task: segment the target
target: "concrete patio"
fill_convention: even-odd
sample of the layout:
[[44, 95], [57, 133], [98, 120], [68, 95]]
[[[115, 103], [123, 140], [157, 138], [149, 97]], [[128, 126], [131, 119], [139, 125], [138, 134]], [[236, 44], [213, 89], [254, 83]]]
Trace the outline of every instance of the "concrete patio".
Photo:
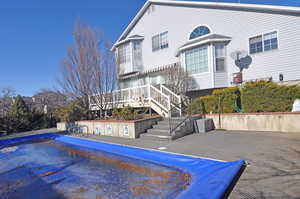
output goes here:
[[[241, 159], [245, 159], [250, 164], [245, 171], [230, 197], [231, 199], [248, 198], [261, 198], [300, 199], [300, 133], [255, 132], [227, 131], [214, 131], [206, 134], [193, 134], [174, 141], [161, 141], [137, 139], [136, 140], [112, 137], [96, 136], [89, 136], [86, 138], [107, 142], [131, 146], [153, 149], [157, 150], [160, 147], [166, 147], [165, 151], [183, 154], [200, 156], [222, 160], [231, 161]], [[52, 132], [56, 132], [56, 129], [47, 129], [42, 131], [28, 132], [7, 137], [0, 137], [0, 139], [5, 139], [17, 136], [22, 136], [39, 133]]]

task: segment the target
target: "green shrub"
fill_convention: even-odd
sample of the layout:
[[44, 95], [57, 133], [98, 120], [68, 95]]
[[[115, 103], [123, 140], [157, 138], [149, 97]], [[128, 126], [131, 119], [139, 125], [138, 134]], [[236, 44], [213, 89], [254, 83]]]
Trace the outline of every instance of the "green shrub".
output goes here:
[[206, 113], [205, 108], [203, 102], [203, 100], [199, 97], [195, 99], [192, 101], [193, 102], [189, 104], [187, 110], [188, 108], [188, 114], [202, 114]]
[[218, 100], [217, 96], [213, 95], [208, 95], [210, 96], [204, 96], [199, 98], [203, 101], [202, 102], [204, 107], [203, 108], [204, 112], [202, 113], [214, 113], [218, 112]]
[[286, 112], [292, 110], [293, 103], [295, 99], [300, 98], [300, 86], [295, 86], [279, 85], [273, 82], [265, 81], [259, 81], [257, 82], [249, 82], [244, 85], [241, 91], [242, 105], [244, 112]]
[[236, 106], [236, 102], [237, 100], [240, 96], [240, 92], [238, 87], [228, 87], [230, 88], [218, 89], [213, 91], [212, 95], [205, 96], [194, 99], [188, 108], [188, 112], [191, 114], [216, 113], [231, 113], [236, 112], [237, 107]]
[[113, 118], [117, 119], [118, 120], [132, 120], [141, 119], [143, 117], [141, 113], [140, 115], [138, 112], [138, 110], [135, 110], [129, 106], [126, 106], [126, 107], [119, 109], [114, 109], [112, 113]]
[[12, 121], [12, 125], [11, 128], [12, 132], [20, 132], [27, 131], [31, 130], [32, 113], [29, 109], [22, 97], [19, 94], [15, 99], [14, 103], [12, 105], [11, 111], [8, 115], [10, 121]]
[[[216, 107], [214, 104], [214, 108], [212, 112], [218, 113], [216, 112], [227, 113], [233, 113], [237, 111], [237, 101], [240, 97], [240, 91], [238, 87], [229, 87], [229, 88], [214, 90], [213, 92], [213, 96], [215, 96], [217, 102], [213, 102], [218, 104], [217, 105]], [[219, 108], [220, 105], [220, 110]]]
[[56, 110], [54, 114], [57, 119], [61, 122], [66, 122], [77, 121], [83, 119], [85, 115], [84, 110], [81, 109], [79, 105], [78, 107], [76, 103], [72, 103], [66, 106], [62, 107], [61, 107], [57, 109]]

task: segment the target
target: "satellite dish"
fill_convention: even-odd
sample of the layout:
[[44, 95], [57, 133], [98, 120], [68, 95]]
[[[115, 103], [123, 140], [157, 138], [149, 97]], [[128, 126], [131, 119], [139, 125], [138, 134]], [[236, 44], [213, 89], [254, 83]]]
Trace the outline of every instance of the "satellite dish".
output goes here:
[[237, 60], [241, 59], [242, 58], [247, 56], [249, 54], [245, 51], [241, 50], [237, 50], [237, 51], [232, 52], [230, 55], [232, 59]]
[[252, 58], [249, 56], [247, 56], [240, 59], [241, 60], [236, 60], [235, 63], [238, 68], [240, 68], [241, 73], [243, 69], [248, 69], [250, 65], [252, 62]]
[[235, 65], [240, 69], [240, 73], [241, 71], [242, 73], [243, 69], [248, 69], [251, 63], [252, 63], [252, 59], [248, 54], [246, 51], [238, 50], [239, 51], [235, 51], [230, 54], [231, 58], [235, 60]]

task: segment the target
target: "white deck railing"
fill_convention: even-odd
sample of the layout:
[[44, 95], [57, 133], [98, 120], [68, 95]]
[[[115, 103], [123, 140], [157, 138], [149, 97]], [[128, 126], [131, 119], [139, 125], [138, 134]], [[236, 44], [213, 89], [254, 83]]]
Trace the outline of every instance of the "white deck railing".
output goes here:
[[122, 104], [126, 104], [130, 105], [131, 104], [145, 102], [149, 107], [153, 103], [164, 111], [165, 115], [170, 115], [171, 107], [173, 103], [180, 104], [180, 97], [164, 86], [161, 85], [159, 89], [149, 84], [148, 85], [138, 86], [114, 91], [111, 93], [102, 96], [102, 102], [100, 95], [94, 95], [90, 99], [90, 107], [94, 107], [93, 109], [101, 104], [112, 105]]

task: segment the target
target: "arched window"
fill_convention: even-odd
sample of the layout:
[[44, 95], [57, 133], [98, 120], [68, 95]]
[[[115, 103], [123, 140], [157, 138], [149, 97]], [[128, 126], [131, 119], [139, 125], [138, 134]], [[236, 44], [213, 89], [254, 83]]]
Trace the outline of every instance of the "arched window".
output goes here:
[[196, 28], [195, 28], [190, 35], [189, 39], [191, 40], [192, 39], [196, 39], [194, 38], [200, 37], [202, 36], [210, 33], [210, 29], [208, 27], [204, 26], [200, 26]]

